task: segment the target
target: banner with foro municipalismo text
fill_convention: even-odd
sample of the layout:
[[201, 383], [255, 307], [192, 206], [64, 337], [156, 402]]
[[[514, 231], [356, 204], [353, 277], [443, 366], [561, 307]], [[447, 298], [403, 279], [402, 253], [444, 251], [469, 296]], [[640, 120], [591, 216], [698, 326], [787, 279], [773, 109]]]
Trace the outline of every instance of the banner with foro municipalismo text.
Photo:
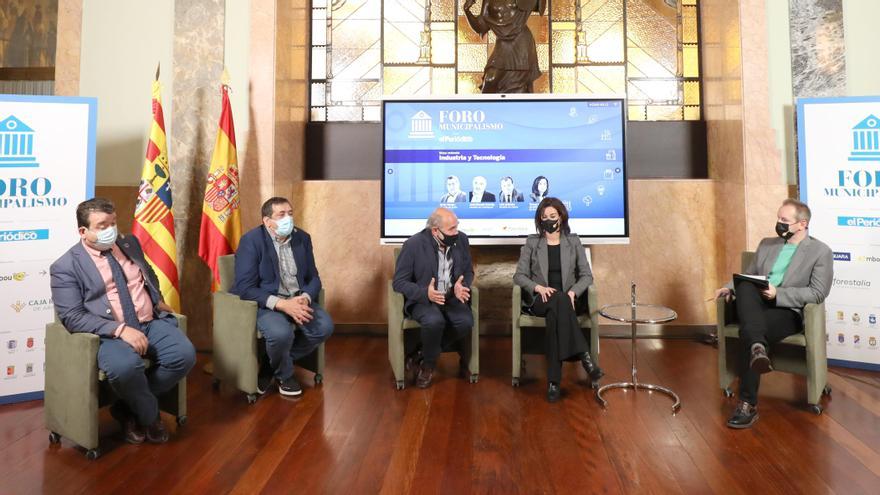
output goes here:
[[813, 216], [810, 226], [810, 234], [828, 244], [834, 252], [834, 281], [826, 306], [828, 358], [831, 364], [880, 370], [880, 218], [880, 97], [800, 98], [797, 104], [800, 196], [811, 208]]
[[75, 212], [77, 204], [94, 195], [95, 140], [97, 103], [95, 98], [0, 95], [0, 323], [0, 404], [41, 398], [44, 389], [45, 327], [54, 317], [48, 266], [78, 240]]

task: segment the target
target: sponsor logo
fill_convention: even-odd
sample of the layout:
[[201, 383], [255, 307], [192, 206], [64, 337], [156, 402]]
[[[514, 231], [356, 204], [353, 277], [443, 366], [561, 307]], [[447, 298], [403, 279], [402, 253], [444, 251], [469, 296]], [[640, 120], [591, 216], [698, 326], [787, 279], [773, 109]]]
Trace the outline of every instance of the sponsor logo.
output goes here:
[[838, 333], [837, 337], [838, 343], [842, 344], [845, 343], [845, 335], [842, 333]]
[[0, 275], [0, 282], [7, 282], [12, 281], [19, 282], [24, 280], [27, 276], [27, 272], [15, 272], [10, 274], [4, 275]]
[[853, 337], [853, 342], [857, 347], [860, 343], [860, 335], [856, 334]]
[[857, 313], [853, 313], [852, 318], [853, 323], [860, 323], [861, 319], [860, 315]]
[[868, 321], [869, 325], [874, 326], [877, 324], [877, 318], [876, 314], [870, 314], [868, 317]]
[[[49, 239], [49, 229], [34, 229], [32, 230], [0, 230], [0, 242], [15, 242], [41, 240], [45, 240]], [[0, 207], [2, 207], [2, 199], [0, 199]]]
[[836, 312], [836, 319], [839, 321], [844, 321], [845, 319], [845, 314], [843, 311], [839, 310], [837, 311]]
[[836, 261], [851, 261], [851, 253], [845, 252], [834, 252], [833, 255], [833, 259]]
[[857, 261], [865, 263], [880, 263], [880, 257], [872, 256], [860, 256], [856, 258], [856, 262]]
[[871, 281], [864, 279], [839, 279], [835, 277], [833, 280], [833, 285], [838, 286], [850, 288], [862, 288], [866, 289], [871, 287]]
[[26, 363], [25, 370], [25, 374], [26, 376], [30, 376], [34, 374], [34, 367], [33, 363]]
[[26, 346], [28, 349], [32, 349], [34, 347], [35, 343], [35, 341], [33, 337], [28, 337], [26, 341]]
[[6, 376], [9, 377], [14, 377], [15, 375], [15, 366], [13, 365], [8, 365], [6, 371]]
[[838, 226], [853, 227], [880, 227], [880, 217], [850, 217], [840, 216], [838, 219]]
[[878, 337], [872, 336], [868, 338], [868, 343], [871, 348], [876, 348], [878, 343], [877, 338]]
[[17, 300], [9, 306], [18, 313], [20, 313], [27, 309], [31, 311], [42, 311], [52, 309], [52, 305], [53, 303], [51, 298], [43, 298], [39, 299], [33, 299], [26, 301]]
[[7, 341], [7, 343], [6, 347], [9, 352], [14, 352], [17, 347], [17, 340], [13, 339]]

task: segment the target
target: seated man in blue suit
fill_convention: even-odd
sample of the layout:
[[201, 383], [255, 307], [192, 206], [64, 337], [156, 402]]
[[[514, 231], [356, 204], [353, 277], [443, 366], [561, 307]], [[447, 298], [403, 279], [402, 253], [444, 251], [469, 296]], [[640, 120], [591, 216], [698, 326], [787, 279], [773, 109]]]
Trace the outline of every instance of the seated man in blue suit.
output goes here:
[[414, 353], [407, 358], [408, 367], [420, 360], [416, 383], [419, 388], [428, 388], [431, 384], [434, 370], [441, 351], [457, 349], [460, 355], [460, 372], [464, 373], [467, 369], [470, 349], [465, 339], [469, 336], [474, 323], [469, 303], [470, 291], [474, 276], [467, 235], [458, 231], [458, 219], [452, 211], [439, 207], [430, 215], [425, 229], [409, 238], [404, 244], [398, 257], [392, 284], [395, 291], [405, 296], [405, 314], [419, 323], [421, 334], [421, 355]]
[[299, 396], [303, 390], [294, 375], [294, 362], [310, 354], [331, 335], [334, 327], [330, 316], [317, 304], [322, 283], [315, 264], [311, 239], [307, 232], [294, 228], [292, 206], [286, 198], [272, 197], [263, 204], [261, 210], [263, 224], [247, 232], [241, 239], [235, 258], [235, 285], [231, 291], [242, 299], [258, 302], [257, 328], [265, 339], [270, 368], [262, 367], [258, 381], [258, 391], [262, 394], [277, 380], [280, 394], [287, 396]]
[[[171, 309], [163, 302], [156, 274], [147, 262], [137, 237], [117, 235], [115, 206], [104, 198], [94, 198], [79, 204], [76, 211], [80, 240], [50, 266], [52, 296], [57, 316], [68, 331], [91, 333], [100, 337], [97, 359], [97, 366], [106, 373], [111, 390], [121, 399], [111, 407], [111, 413], [122, 425], [127, 443], [140, 444], [147, 440], [153, 443], [165, 443], [168, 439], [168, 433], [160, 418], [157, 396], [171, 389], [186, 376], [195, 363], [195, 350], [190, 341], [179, 330]], [[154, 365], [146, 372], [142, 357], [150, 357]]]

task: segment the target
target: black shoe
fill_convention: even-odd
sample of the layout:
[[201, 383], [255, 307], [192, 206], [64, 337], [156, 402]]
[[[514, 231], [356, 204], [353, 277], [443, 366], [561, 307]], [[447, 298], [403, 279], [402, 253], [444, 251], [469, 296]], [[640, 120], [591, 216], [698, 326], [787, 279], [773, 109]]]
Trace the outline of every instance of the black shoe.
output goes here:
[[423, 361], [419, 368], [418, 374], [416, 380], [416, 385], [418, 388], [425, 389], [431, 386], [434, 370], [434, 368], [427, 365]]
[[257, 386], [257, 390], [258, 394], [263, 395], [266, 393], [274, 382], [274, 377], [272, 374], [262, 375], [258, 376]]
[[281, 395], [288, 396], [298, 396], [302, 394], [302, 389], [298, 381], [296, 380], [295, 375], [291, 375], [288, 379], [282, 381], [279, 385], [279, 391]]
[[559, 384], [553, 382], [549, 382], [547, 394], [547, 398], [548, 402], [553, 403], [557, 402], [561, 397], [561, 390]]
[[595, 383], [599, 381], [604, 375], [604, 371], [593, 363], [590, 355], [588, 352], [583, 355], [581, 362], [582, 366], [590, 378], [591, 382]]
[[421, 364], [423, 360], [423, 356], [421, 350], [416, 350], [408, 355], [405, 360], [405, 371], [417, 370]]
[[169, 439], [169, 434], [161, 418], [157, 418], [155, 422], [146, 428], [146, 439], [151, 443], [159, 444], [166, 443]]
[[743, 429], [751, 427], [758, 420], [758, 413], [756, 407], [745, 401], [739, 401], [735, 410], [727, 422], [727, 427], [735, 429]]
[[754, 344], [751, 351], [750, 366], [751, 370], [759, 374], [767, 373], [773, 370], [770, 360], [767, 354], [765, 346], [762, 344]]

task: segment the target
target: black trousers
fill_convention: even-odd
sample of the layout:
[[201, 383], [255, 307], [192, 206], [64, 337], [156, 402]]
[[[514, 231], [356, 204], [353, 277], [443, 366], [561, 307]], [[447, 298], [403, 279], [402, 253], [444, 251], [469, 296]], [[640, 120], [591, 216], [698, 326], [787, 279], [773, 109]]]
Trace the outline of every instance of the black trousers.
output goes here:
[[739, 358], [740, 380], [739, 398], [756, 406], [760, 375], [751, 370], [749, 365], [752, 346], [756, 343], [762, 343], [769, 351], [769, 347], [789, 336], [802, 331], [802, 324], [800, 316], [790, 308], [775, 307], [775, 301], [767, 301], [762, 298], [760, 289], [753, 283], [742, 281], [735, 284], [735, 307], [740, 329], [740, 343]]
[[546, 318], [545, 344], [548, 382], [560, 383], [562, 376], [562, 361], [575, 359], [579, 360], [584, 353], [589, 351], [589, 346], [578, 324], [577, 317], [577, 311], [572, 306], [571, 300], [565, 292], [557, 291], [550, 297], [546, 303], [542, 301], [540, 295], [536, 294], [532, 309], [533, 315]]
[[425, 365], [434, 368], [441, 352], [458, 351], [465, 364], [469, 362], [471, 349], [464, 340], [470, 333], [474, 323], [470, 306], [460, 301], [450, 294], [446, 298], [446, 303], [442, 305], [431, 303], [417, 303], [410, 310], [411, 318], [418, 322], [420, 327], [422, 350]]

